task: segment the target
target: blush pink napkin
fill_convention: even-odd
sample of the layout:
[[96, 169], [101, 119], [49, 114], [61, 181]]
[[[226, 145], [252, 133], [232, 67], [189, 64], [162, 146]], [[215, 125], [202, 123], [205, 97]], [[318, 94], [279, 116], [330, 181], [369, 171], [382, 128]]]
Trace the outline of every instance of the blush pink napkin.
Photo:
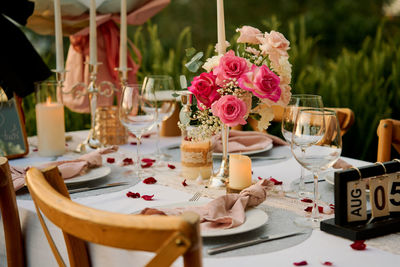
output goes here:
[[[228, 151], [229, 153], [237, 152], [241, 152], [258, 150], [263, 149], [268, 146], [272, 143], [276, 145], [288, 145], [287, 143], [278, 137], [264, 133], [260, 132], [252, 131], [244, 131], [230, 130], [229, 134]], [[212, 140], [213, 146], [213, 152], [222, 152], [222, 145], [221, 134], [213, 136]]]
[[178, 215], [182, 214], [183, 212], [190, 211], [194, 212], [200, 215], [200, 226], [202, 230], [234, 228], [244, 223], [246, 218], [245, 212], [247, 208], [256, 206], [262, 203], [266, 199], [267, 191], [272, 189], [273, 183], [267, 180], [263, 180], [243, 190], [238, 194], [229, 194], [219, 197], [200, 207], [186, 207], [169, 209], [165, 208], [155, 210], [148, 208], [142, 211], [142, 214], [155, 214]]
[[[47, 163], [37, 167], [40, 168], [44, 168], [52, 166], [58, 166], [59, 169], [63, 178], [66, 179], [72, 178], [78, 175], [81, 175], [85, 173], [90, 169], [102, 166], [102, 154], [105, 154], [115, 152], [118, 150], [118, 146], [111, 146], [111, 147], [100, 149], [81, 156], [77, 159], [73, 160], [60, 161]], [[16, 191], [23, 187], [25, 183], [25, 174], [29, 167], [26, 168], [10, 166], [11, 173], [14, 187], [15, 191]]]

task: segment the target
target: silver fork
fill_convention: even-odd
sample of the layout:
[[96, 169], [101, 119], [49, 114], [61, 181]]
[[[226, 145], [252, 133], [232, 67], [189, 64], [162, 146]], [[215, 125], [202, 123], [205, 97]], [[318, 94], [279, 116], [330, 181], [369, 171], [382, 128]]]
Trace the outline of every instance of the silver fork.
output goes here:
[[196, 192], [189, 200], [190, 202], [199, 200], [200, 196], [201, 198], [201, 193], [200, 192]]

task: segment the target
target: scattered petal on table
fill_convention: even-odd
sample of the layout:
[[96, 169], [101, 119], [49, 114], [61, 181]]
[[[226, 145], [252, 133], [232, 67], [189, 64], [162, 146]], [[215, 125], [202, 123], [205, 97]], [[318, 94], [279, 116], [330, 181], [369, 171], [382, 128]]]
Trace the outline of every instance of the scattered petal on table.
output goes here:
[[299, 262], [294, 262], [293, 265], [296, 266], [304, 266], [308, 265], [307, 261], [304, 260]]
[[147, 200], [145, 201], [149, 201], [153, 200], [154, 194], [152, 195], [142, 195], [142, 199]]
[[155, 159], [145, 158], [141, 159], [142, 162], [147, 163], [154, 163], [157, 161]]
[[270, 176], [269, 181], [270, 181], [274, 183], [274, 185], [282, 185], [283, 183], [283, 182], [271, 177]]
[[134, 198], [140, 198], [140, 195], [137, 191], [136, 193], [129, 191], [126, 195], [127, 197]]
[[148, 184], [154, 184], [158, 181], [153, 177], [149, 177], [145, 179], [144, 178], [143, 183]]
[[365, 240], [356, 240], [355, 242], [350, 245], [352, 249], [357, 250], [365, 250], [366, 248]]
[[169, 164], [168, 163], [168, 167], [171, 169], [175, 169], [176, 168], [175, 165]]
[[109, 157], [107, 159], [107, 163], [110, 163], [111, 164], [115, 162], [115, 158]]
[[140, 166], [143, 168], [149, 168], [154, 164], [151, 162], [147, 162], [149, 163], [143, 164]]
[[184, 179], [184, 181], [182, 183], [183, 186], [188, 186], [187, 182], [186, 184], [186, 179]]
[[127, 158], [123, 159], [123, 166], [130, 165], [132, 165], [134, 163], [132, 159], [133, 158]]

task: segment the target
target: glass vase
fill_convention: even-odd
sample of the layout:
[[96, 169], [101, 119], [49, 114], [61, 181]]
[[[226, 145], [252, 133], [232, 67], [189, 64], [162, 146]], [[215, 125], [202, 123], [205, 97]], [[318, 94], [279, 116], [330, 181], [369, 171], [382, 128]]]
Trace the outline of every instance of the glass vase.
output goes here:
[[222, 152], [222, 155], [221, 164], [218, 171], [214, 174], [211, 176], [210, 180], [209, 187], [216, 188], [221, 187], [225, 187], [227, 181], [229, 177], [229, 171], [228, 152], [228, 148], [229, 130], [229, 126], [222, 124], [221, 127]]

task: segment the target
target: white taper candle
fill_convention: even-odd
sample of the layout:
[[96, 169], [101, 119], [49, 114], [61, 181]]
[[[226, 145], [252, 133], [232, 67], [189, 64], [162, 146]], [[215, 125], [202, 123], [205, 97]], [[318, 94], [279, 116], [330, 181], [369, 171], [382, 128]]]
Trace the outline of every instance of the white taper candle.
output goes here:
[[56, 56], [56, 71], [60, 72], [64, 71], [64, 57], [63, 44], [62, 23], [61, 13], [60, 0], [54, 0], [54, 8], [55, 28], [55, 36]]
[[95, 65], [97, 64], [97, 35], [96, 14], [96, 2], [95, 0], [91, 0], [90, 3], [90, 20], [89, 45], [89, 60], [90, 64]]
[[127, 70], [126, 72], [127, 66], [127, 7], [126, 0], [121, 0], [120, 21], [120, 48], [119, 67], [122, 71], [123, 77], [123, 79], [127, 79]]
[[218, 40], [218, 54], [225, 54], [226, 50], [225, 28], [224, 17], [224, 9], [223, 0], [217, 0], [217, 20]]

